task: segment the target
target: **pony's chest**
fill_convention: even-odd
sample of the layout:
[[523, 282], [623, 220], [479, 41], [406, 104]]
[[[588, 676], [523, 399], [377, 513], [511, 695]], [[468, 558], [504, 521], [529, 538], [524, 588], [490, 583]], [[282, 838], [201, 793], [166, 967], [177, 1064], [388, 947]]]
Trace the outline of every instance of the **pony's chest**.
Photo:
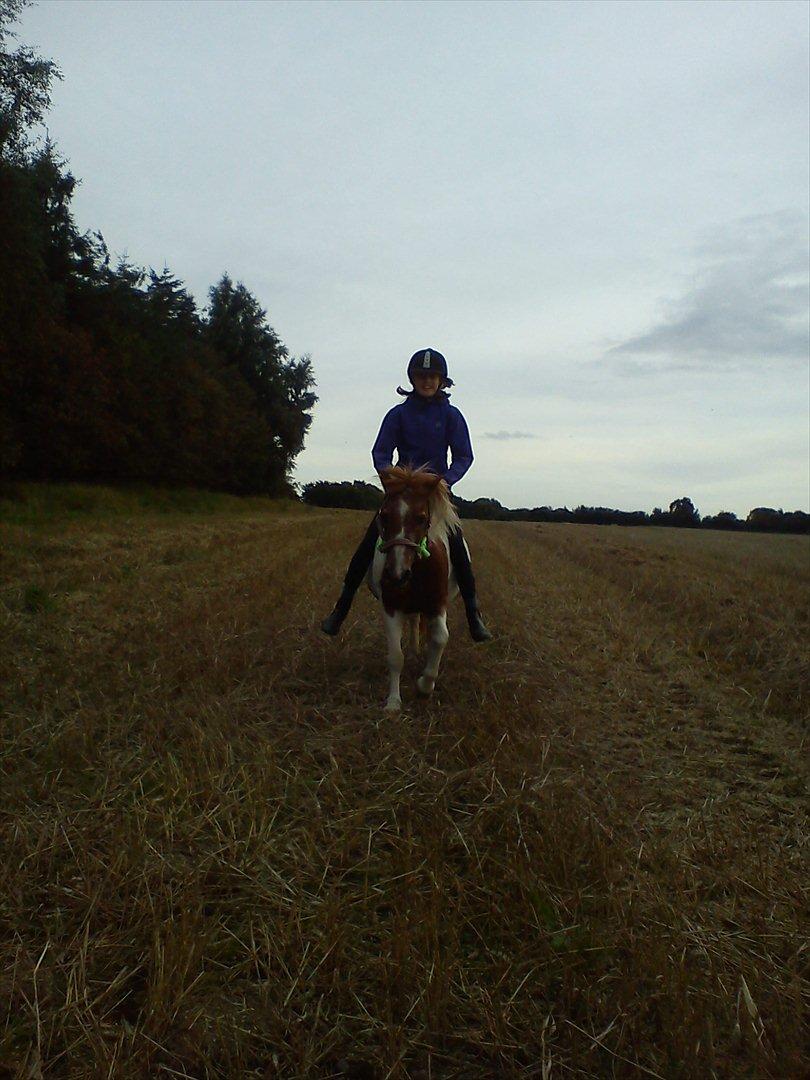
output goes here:
[[423, 614], [431, 618], [446, 609], [449, 589], [449, 559], [446, 543], [442, 541], [430, 541], [430, 558], [415, 562], [409, 580], [403, 584], [396, 584], [383, 577], [384, 555], [377, 574], [373, 563], [369, 583], [372, 590], [388, 612], [400, 611], [406, 614]]

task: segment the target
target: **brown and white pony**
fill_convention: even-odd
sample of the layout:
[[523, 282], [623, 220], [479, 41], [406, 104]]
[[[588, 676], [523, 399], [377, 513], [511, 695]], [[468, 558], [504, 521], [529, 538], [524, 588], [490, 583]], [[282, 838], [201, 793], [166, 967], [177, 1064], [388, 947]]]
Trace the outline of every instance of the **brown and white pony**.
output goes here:
[[368, 577], [369, 588], [382, 603], [388, 648], [389, 688], [386, 711], [396, 712], [401, 709], [400, 681], [403, 664], [402, 635], [407, 619], [412, 625], [414, 640], [418, 642], [420, 618], [426, 623], [427, 635], [424, 668], [416, 683], [420, 694], [430, 695], [434, 687], [442, 654], [449, 638], [447, 623], [447, 604], [458, 592], [449, 556], [447, 533], [459, 523], [446, 483], [437, 475], [424, 469], [413, 469], [396, 466], [381, 472], [385, 495], [378, 517], [380, 537]]

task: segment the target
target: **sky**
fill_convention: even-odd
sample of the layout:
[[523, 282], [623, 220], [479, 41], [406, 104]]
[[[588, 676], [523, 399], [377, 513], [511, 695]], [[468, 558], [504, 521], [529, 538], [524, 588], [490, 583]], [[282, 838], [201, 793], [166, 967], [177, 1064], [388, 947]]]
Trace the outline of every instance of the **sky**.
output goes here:
[[804, 2], [634, 2], [398, 2], [285, 2], [197, 0], [42, 0], [23, 14], [17, 37], [60, 66], [47, 128], [81, 183], [73, 204], [79, 227], [101, 231], [113, 253], [180, 276], [200, 304], [225, 271], [254, 292], [292, 355], [311, 354], [320, 397], [295, 480], [374, 480], [370, 446], [415, 350], [431, 346], [445, 355], [455, 385], [451, 398], [468, 420], [476, 461], [454, 491], [465, 498], [492, 497], [511, 507], [596, 505], [648, 510], [688, 495], [703, 514], [729, 510], [743, 516], [756, 505], [810, 510], [810, 377], [808, 251], [810, 5]]

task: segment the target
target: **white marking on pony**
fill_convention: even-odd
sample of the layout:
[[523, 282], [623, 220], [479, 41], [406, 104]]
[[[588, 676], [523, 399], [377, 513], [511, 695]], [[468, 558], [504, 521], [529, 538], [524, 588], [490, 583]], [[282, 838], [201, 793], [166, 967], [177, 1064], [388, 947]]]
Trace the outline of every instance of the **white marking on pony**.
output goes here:
[[[405, 547], [397, 545], [392, 549], [393, 559], [393, 573], [396, 578], [401, 578], [405, 571]], [[404, 498], [400, 497], [397, 501], [396, 508], [400, 516], [400, 520], [403, 525], [395, 537], [391, 537], [388, 539], [405, 539], [405, 517], [408, 509], [407, 504]]]
[[434, 688], [442, 655], [449, 638], [449, 632], [447, 626], [447, 616], [445, 611], [428, 621], [428, 633], [425, 665], [422, 673], [417, 682], [417, 688], [420, 693], [426, 696], [431, 694]]
[[382, 596], [382, 590], [381, 586], [382, 576], [386, 560], [386, 554], [376, 549], [371, 564], [367, 573], [366, 581], [369, 589], [377, 600], [381, 602]]
[[397, 712], [401, 710], [400, 681], [404, 660], [401, 644], [402, 633], [405, 617], [403, 613], [395, 610], [391, 616], [384, 612], [384, 621], [388, 650], [389, 692], [385, 707], [386, 712]]

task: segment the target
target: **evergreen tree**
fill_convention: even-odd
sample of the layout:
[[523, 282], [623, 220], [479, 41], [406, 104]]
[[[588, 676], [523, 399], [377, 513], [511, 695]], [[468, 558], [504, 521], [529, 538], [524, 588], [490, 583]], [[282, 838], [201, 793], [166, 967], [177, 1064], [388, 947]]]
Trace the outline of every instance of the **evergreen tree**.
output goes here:
[[253, 390], [259, 412], [268, 424], [274, 448], [267, 469], [267, 482], [270, 489], [279, 490], [284, 484], [294, 459], [303, 447], [305, 434], [311, 423], [310, 411], [318, 399], [313, 391], [314, 381], [310, 357], [290, 359], [286, 348], [267, 321], [266, 312], [241, 282], [234, 285], [226, 273], [210, 291], [207, 318], [207, 338], [225, 362], [234, 366]]
[[25, 164], [31, 140], [31, 129], [41, 122], [49, 106], [52, 80], [62, 77], [54, 62], [37, 57], [30, 48], [20, 47], [13, 51], [9, 48], [16, 35], [10, 29], [28, 4], [28, 0], [0, 0], [0, 158], [8, 163]]
[[167, 268], [146, 272], [122, 258], [114, 269], [102, 235], [78, 230], [70, 209], [77, 182], [49, 139], [37, 146], [33, 132], [46, 110], [56, 67], [24, 48], [11, 51], [9, 25], [22, 9], [26, 0], [0, 0], [0, 470], [5, 475], [41, 478], [132, 479], [203, 485], [241, 492], [284, 491], [285, 477], [302, 446], [315, 399], [310, 358], [291, 359], [253, 295], [225, 278], [213, 291], [209, 319], [202, 319], [185, 285]]

